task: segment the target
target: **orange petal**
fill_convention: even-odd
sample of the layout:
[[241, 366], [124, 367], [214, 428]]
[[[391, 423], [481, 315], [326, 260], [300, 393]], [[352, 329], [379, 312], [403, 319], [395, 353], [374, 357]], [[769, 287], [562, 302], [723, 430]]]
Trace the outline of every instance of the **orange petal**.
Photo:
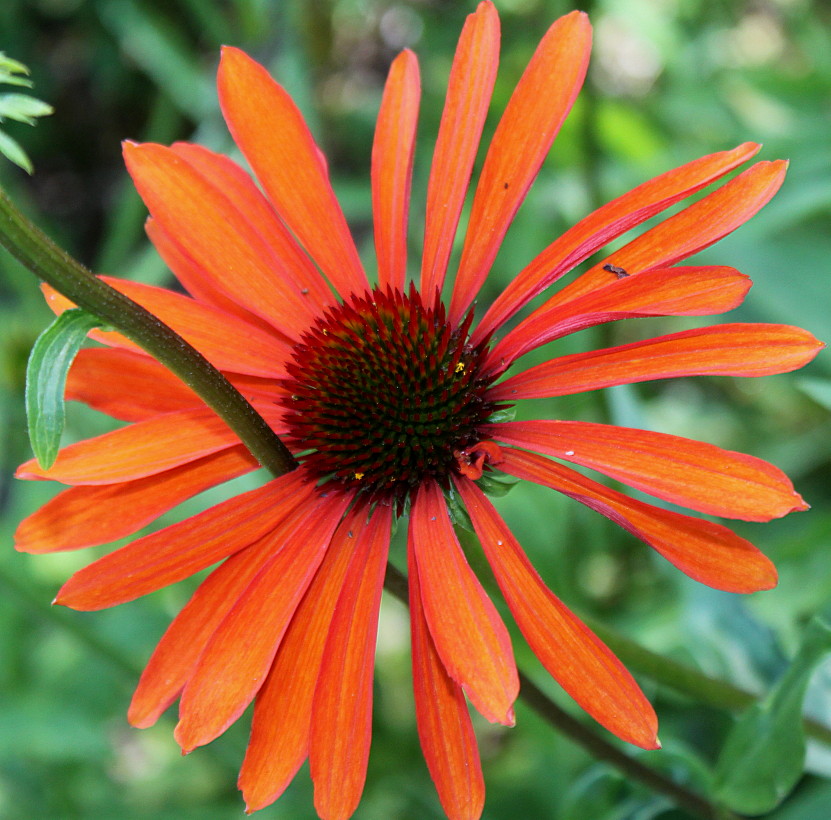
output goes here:
[[[195, 347], [218, 368], [268, 378], [280, 378], [286, 375], [282, 365], [290, 352], [288, 345], [274, 334], [268, 334], [251, 324], [225, 312], [168, 290], [103, 275], [102, 280], [145, 308], [167, 324]], [[117, 332], [92, 331], [88, 336], [105, 344], [144, 353], [140, 346]], [[45, 284], [42, 288], [50, 308], [58, 315], [75, 305]]]
[[452, 680], [445, 670], [429, 632], [423, 609], [417, 568], [413, 551], [408, 550], [413, 679], [418, 733], [426, 763], [437, 790], [442, 807], [450, 820], [479, 820], [484, 805], [485, 789], [476, 740], [467, 705], [461, 687]]
[[808, 507], [781, 470], [757, 458], [677, 436], [593, 423], [541, 420], [490, 425], [485, 428], [499, 441], [530, 449], [590, 468], [656, 497], [708, 514], [751, 521], [767, 521]]
[[451, 323], [458, 323], [476, 295], [492, 265], [506, 231], [532, 183], [580, 89], [588, 66], [591, 44], [591, 28], [587, 16], [581, 12], [573, 12], [554, 22], [543, 38], [509, 101], [494, 135], [482, 169], [473, 203], [458, 273], [448, 314]]
[[458, 43], [449, 79], [446, 98], [432, 163], [428, 187], [420, 291], [426, 302], [432, 302], [435, 293], [442, 289], [458, 223], [496, 78], [499, 56], [499, 17], [492, 3], [480, 2], [474, 14], [468, 15]]
[[588, 506], [611, 520], [651, 546], [679, 569], [695, 580], [721, 590], [746, 593], [771, 588], [778, 582], [775, 567], [758, 549], [723, 526], [658, 508], [627, 497], [588, 479], [576, 472], [536, 454], [510, 449], [502, 449], [504, 461], [498, 466], [506, 473], [550, 487]]
[[171, 149], [186, 160], [226, 195], [269, 247], [272, 253], [271, 257], [283, 272], [283, 276], [296, 283], [304, 296], [314, 304], [316, 312], [335, 302], [332, 292], [312, 261], [298, 244], [251, 178], [243, 169], [229, 158], [198, 145], [187, 143], [175, 143]]
[[467, 563], [449, 519], [443, 495], [438, 485], [431, 481], [419, 487], [413, 502], [409, 530], [410, 548], [414, 550], [422, 592], [424, 610], [433, 640], [448, 674], [462, 686], [473, 704], [486, 719], [509, 725], [514, 723], [513, 705], [519, 686], [509, 635], [497, 612]]
[[314, 803], [319, 816], [327, 818], [349, 818], [357, 807], [363, 790], [371, 740], [373, 674], [379, 610], [390, 540], [391, 507], [378, 504], [369, 522], [362, 527], [333, 616], [315, 691], [309, 749], [310, 771], [314, 784]]
[[17, 477], [29, 479], [37, 478], [54, 480], [69, 484], [109, 484], [139, 479], [168, 470], [238, 444], [239, 440], [234, 432], [209, 407], [177, 411], [137, 422], [128, 426], [63, 448], [52, 467], [43, 470], [33, 458], [18, 468]]
[[648, 271], [636, 276], [626, 276], [563, 305], [543, 305], [504, 337], [490, 352], [483, 367], [487, 370], [504, 370], [522, 355], [550, 341], [597, 324], [629, 318], [662, 315], [707, 315], [725, 312], [740, 305], [752, 285], [749, 278], [729, 267], [678, 267]]
[[203, 406], [203, 402], [191, 389], [155, 360], [146, 355], [123, 349], [87, 348], [79, 351], [68, 373], [65, 394], [67, 400], [80, 401], [117, 419], [128, 421], [136, 421], [166, 413]]
[[556, 240], [520, 272], [491, 306], [473, 333], [471, 344], [478, 344], [532, 299], [575, 266], [615, 238], [721, 177], [757, 153], [761, 146], [753, 143], [745, 143], [732, 150], [705, 156], [656, 177], [608, 203], [584, 218]]
[[531, 368], [508, 379], [489, 390], [488, 400], [498, 401], [566, 395], [614, 385], [640, 382], [663, 378], [698, 375], [719, 375], [755, 377], [792, 371], [801, 367], [813, 359], [824, 345], [805, 330], [785, 325], [747, 323], [722, 325], [682, 332], [617, 347], [561, 357]]
[[218, 75], [218, 88], [221, 107], [230, 131], [282, 219], [298, 238], [342, 297], [366, 291], [367, 281], [345, 219], [331, 187], [321, 154], [300, 112], [285, 90], [271, 78], [265, 69], [237, 48], [224, 47]]
[[60, 590], [54, 602], [79, 610], [97, 610], [124, 603], [188, 577], [252, 544], [275, 528], [288, 511], [304, 501], [311, 491], [309, 478], [301, 468], [282, 476], [261, 487], [227, 500], [195, 516], [139, 539], [107, 555], [74, 574]]
[[124, 143], [124, 158], [135, 185], [151, 214], [163, 229], [173, 236], [190, 258], [210, 277], [212, 284], [226, 296], [296, 339], [314, 318], [313, 308], [301, 293], [301, 288], [274, 259], [268, 245], [226, 195], [173, 150], [160, 145]]
[[211, 487], [259, 468], [256, 460], [243, 446], [239, 445], [175, 469], [132, 482], [99, 486], [79, 486], [63, 491], [22, 522], [15, 533], [15, 548], [22, 552], [41, 553], [76, 549], [110, 542], [135, 532], [185, 500]]
[[213, 284], [211, 277], [197, 265], [170, 233], [165, 230], [149, 215], [145, 222], [145, 232], [164, 262], [187, 292], [199, 302], [215, 307], [264, 331], [288, 342], [290, 339], [269, 323], [247, 310], [227, 296]]
[[295, 614], [281, 643], [270, 672], [256, 699], [249, 744], [240, 772], [238, 785], [244, 796], [248, 813], [256, 811], [270, 804], [282, 794], [307, 756], [314, 694], [330, 624], [356, 544], [355, 535], [364, 526], [367, 510], [365, 504], [357, 503], [346, 515], [335, 533], [318, 570]]
[[647, 749], [660, 748], [657, 738], [657, 716], [635, 681], [618, 659], [546, 586], [531, 564], [510, 530], [479, 488], [469, 479], [456, 478], [455, 482], [503, 595], [527, 641], [544, 666], [576, 702], [600, 723], [621, 739]]
[[374, 226], [379, 286], [384, 288], [388, 285], [403, 292], [406, 277], [407, 259], [407, 230], [413, 159], [420, 95], [420, 78], [417, 58], [411, 51], [405, 50], [392, 62], [378, 116], [372, 152], [371, 176]]
[[[118, 348], [89, 348], [80, 350], [67, 377], [66, 400], [77, 400], [118, 419], [136, 421], [174, 411], [204, 407], [204, 401], [188, 386], [164, 366], [146, 354]], [[260, 412], [268, 418], [279, 418], [281, 414], [273, 412], [274, 404], [286, 396], [286, 389], [276, 379], [224, 371], [225, 376], [249, 401], [272, 406], [272, 412], [261, 407]]]
[[270, 533], [228, 558], [200, 585], [186, 605], [171, 623], [155, 649], [140, 679], [128, 711], [128, 721], [139, 729], [152, 726], [178, 696], [195, 668], [199, 658], [212, 635], [272, 554], [273, 540]]
[[787, 168], [787, 161], [758, 162], [712, 193], [643, 234], [589, 270], [560, 291], [552, 301], [563, 303], [609, 282], [613, 275], [603, 269], [603, 265], [612, 262], [632, 275], [647, 269], [672, 265], [713, 244], [739, 227], [755, 215], [775, 194], [783, 182]]
[[349, 494], [318, 493], [295, 509], [269, 537], [273, 555], [249, 585], [244, 594], [228, 613], [210, 639], [182, 693], [180, 704], [180, 720], [173, 734], [185, 753], [214, 739], [233, 723], [256, 695], [267, 675], [284, 633], [320, 563], [336, 527], [351, 499]]

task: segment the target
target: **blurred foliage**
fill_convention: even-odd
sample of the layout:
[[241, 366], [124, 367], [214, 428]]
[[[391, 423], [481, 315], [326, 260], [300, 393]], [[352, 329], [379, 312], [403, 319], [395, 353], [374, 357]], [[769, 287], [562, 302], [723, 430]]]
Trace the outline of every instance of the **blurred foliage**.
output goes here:
[[[239, 45], [268, 66], [298, 100], [327, 154], [334, 183], [368, 264], [372, 260], [368, 171], [374, 119], [387, 65], [401, 47], [413, 47], [421, 62], [424, 91], [414, 183], [413, 237], [419, 237], [426, 179], [456, 37], [473, 4], [443, 0], [5, 0], [0, 6], [0, 46], [29, 67], [38, 93], [56, 112], [33, 130], [11, 121], [3, 125], [35, 161], [35, 176], [0, 167], [5, 188], [55, 239], [93, 269], [153, 283], [170, 283], [169, 275], [143, 237], [145, 212], [121, 165], [120, 140], [194, 140], [220, 150], [233, 150], [215, 101], [214, 76], [220, 43]], [[735, 265], [755, 280], [751, 296], [729, 319], [794, 323], [831, 340], [828, 276], [831, 253], [831, 10], [822, 0], [600, 0], [587, 5], [595, 27], [595, 51], [587, 85], [509, 234], [482, 299], [492, 298], [539, 249], [593, 207], [667, 168], [750, 139], [764, 143], [762, 159], [791, 158], [790, 173], [779, 195], [751, 223], [698, 257], [703, 262]], [[10, 547], [15, 524], [55, 492], [47, 484], [13, 482], [14, 466], [28, 457], [22, 389], [28, 350], [50, 318], [31, 276], [4, 255], [0, 260], [0, 625], [0, 818], [232, 818], [243, 810], [234, 782], [246, 739], [244, 720], [208, 748], [182, 759], [171, 735], [173, 713], [149, 731], [130, 730], [124, 717], [131, 689], [154, 644], [193, 587], [183, 584], [114, 610], [91, 614], [50, 610], [48, 604], [64, 577], [90, 560], [90, 554], [18, 555]], [[686, 579], [608, 521], [549, 491], [525, 484], [497, 502], [549, 585], [578, 611], [595, 616], [651, 649], [757, 693], [768, 692], [796, 654], [807, 622], [831, 599], [831, 359], [826, 355], [800, 373], [758, 380], [704, 379], [662, 382], [540, 402], [528, 412], [541, 416], [604, 420], [702, 439], [771, 460], [786, 470], [814, 509], [771, 524], [735, 526], [776, 560], [782, 580], [773, 592], [741, 598], [703, 588]], [[520, 705], [516, 730], [479, 724], [488, 793], [484, 818], [682, 818], [688, 816], [587, 757]], [[409, 685], [406, 613], [395, 601], [385, 601], [379, 641], [374, 740], [367, 788], [356, 818], [410, 820], [443, 816], [418, 750]], [[664, 751], [643, 757], [694, 788], [704, 789], [736, 717], [641, 678], [659, 713]], [[495, 0], [502, 16], [503, 54], [486, 136], [492, 130], [525, 63], [548, 24], [570, 8], [558, 0]], [[810, 820], [831, 816], [831, 747], [808, 743], [807, 773], [771, 818]], [[586, 332], [556, 343], [560, 353], [681, 329], [683, 321], [657, 319]], [[310, 784], [302, 772], [283, 798], [259, 817], [313, 818]], [[826, 662], [812, 678], [805, 703], [809, 714], [831, 725], [831, 666]], [[65, 441], [107, 430], [108, 420], [69, 405]], [[517, 658], [556, 699], [564, 701], [519, 639]], [[187, 514], [223, 497], [224, 488], [183, 505]]]
[[[34, 126], [37, 118], [51, 114], [53, 110], [51, 106], [27, 94], [6, 92], [0, 95], [0, 122], [8, 119]], [[0, 50], [0, 84], [22, 87], [31, 87], [32, 83], [26, 76], [29, 72], [25, 65], [7, 56]], [[9, 160], [31, 174], [33, 170], [31, 162], [19, 143], [0, 129], [0, 152]]]

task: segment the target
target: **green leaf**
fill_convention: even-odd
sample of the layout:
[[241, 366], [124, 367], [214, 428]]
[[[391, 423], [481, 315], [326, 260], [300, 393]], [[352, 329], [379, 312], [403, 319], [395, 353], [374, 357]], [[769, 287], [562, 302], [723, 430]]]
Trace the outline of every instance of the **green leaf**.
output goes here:
[[33, 169], [31, 162], [19, 143], [0, 130], [0, 153], [12, 162], [17, 165], [28, 173], [32, 175]]
[[816, 667], [831, 649], [831, 606], [815, 616], [806, 629], [799, 651], [788, 669], [765, 698], [746, 711], [731, 730], [723, 747], [716, 767], [715, 794], [720, 803], [737, 812], [753, 815], [766, 813], [776, 807], [795, 785], [803, 772], [806, 744], [802, 723], [802, 706], [809, 680]]
[[68, 370], [90, 330], [103, 324], [99, 319], [80, 309], [73, 309], [64, 312], [39, 336], [33, 347], [28, 361], [26, 379], [26, 407], [29, 435], [33, 451], [41, 467], [47, 469], [53, 464], [57, 456], [64, 424], [64, 391]]
[[[28, 95], [16, 93], [0, 94], [0, 122], [7, 118], [31, 125], [35, 125], [35, 118], [50, 115], [54, 111], [48, 104]], [[0, 52], [0, 84], [31, 87], [32, 83], [27, 78], [16, 75], [28, 75], [28, 68], [23, 64], [6, 56], [3, 52]], [[0, 153], [31, 175], [33, 171], [33, 166], [28, 156], [18, 142], [4, 132], [0, 130]]]
[[5, 117], [31, 125], [35, 125], [35, 118], [49, 115], [53, 112], [53, 108], [44, 102], [28, 95], [15, 93], [0, 94], [0, 119]]
[[491, 496], [496, 498], [505, 496], [519, 483], [520, 479], [506, 474], [485, 472], [476, 482], [476, 483], [482, 491]]
[[463, 503], [457, 493], [454, 486], [451, 484], [444, 494], [448, 512], [451, 520], [455, 527], [474, 533], [474, 528], [466, 509]]
[[28, 75], [29, 71], [28, 67], [22, 63], [7, 56], [4, 52], [0, 51], [0, 72], [12, 74], [23, 74]]
[[486, 423], [492, 424], [513, 421], [516, 415], [516, 406], [510, 406], [496, 411], [486, 419]]
[[33, 87], [33, 82], [25, 77], [16, 76], [5, 71], [0, 68], [0, 84], [6, 84], [29, 88]]

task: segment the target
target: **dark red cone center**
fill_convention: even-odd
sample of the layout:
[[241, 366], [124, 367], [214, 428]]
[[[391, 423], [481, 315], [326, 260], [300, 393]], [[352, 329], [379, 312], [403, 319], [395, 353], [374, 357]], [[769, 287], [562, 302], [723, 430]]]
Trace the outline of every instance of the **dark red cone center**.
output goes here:
[[471, 315], [456, 329], [447, 322], [444, 307], [426, 307], [413, 287], [408, 293], [377, 289], [328, 310], [297, 344], [290, 365], [286, 417], [292, 441], [301, 451], [298, 458], [322, 478], [331, 478], [378, 496], [403, 502], [409, 491], [430, 476], [447, 488], [449, 474], [458, 463], [458, 453], [480, 442], [479, 426], [498, 408], [483, 397], [490, 381], [479, 372], [486, 344], [474, 348], [467, 342]]

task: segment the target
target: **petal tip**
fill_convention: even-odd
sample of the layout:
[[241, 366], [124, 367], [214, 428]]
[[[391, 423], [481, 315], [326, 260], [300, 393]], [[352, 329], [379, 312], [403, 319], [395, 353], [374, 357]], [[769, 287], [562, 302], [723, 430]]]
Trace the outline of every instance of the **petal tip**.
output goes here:
[[126, 139], [121, 142], [122, 150], [122, 155], [125, 159], [125, 160], [132, 156], [135, 156], [141, 147], [141, 143], [134, 140]]
[[58, 592], [51, 602], [51, 606], [60, 606], [77, 609], [79, 607], [73, 606], [71, 596], [66, 594], [64, 591], [66, 584]]
[[238, 65], [244, 62], [254, 62], [248, 54], [235, 46], [223, 45], [221, 49], [219, 68], [220, 72], [231, 63]]
[[510, 707], [506, 713], [504, 720], [499, 721], [501, 724], [511, 728], [516, 725], [516, 717], [514, 708]]
[[760, 568], [758, 579], [752, 590], [753, 591], [766, 591], [775, 588], [778, 583], [778, 572], [775, 566], [772, 562], [768, 562], [767, 566]]

